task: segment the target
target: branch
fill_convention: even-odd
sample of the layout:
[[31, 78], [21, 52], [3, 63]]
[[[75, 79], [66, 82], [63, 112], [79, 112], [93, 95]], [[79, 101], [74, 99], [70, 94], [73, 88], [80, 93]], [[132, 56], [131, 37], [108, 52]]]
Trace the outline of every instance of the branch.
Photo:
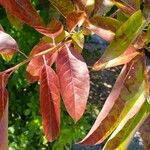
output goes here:
[[55, 52], [64, 46], [64, 44], [70, 43], [72, 41], [70, 40], [60, 43], [57, 45], [51, 48], [36, 54], [32, 56], [27, 58], [27, 59], [12, 67], [8, 69], [1, 72], [0, 73], [0, 74], [13, 72], [14, 71], [23, 65], [27, 63], [33, 59], [33, 58], [44, 55], [50, 52]]

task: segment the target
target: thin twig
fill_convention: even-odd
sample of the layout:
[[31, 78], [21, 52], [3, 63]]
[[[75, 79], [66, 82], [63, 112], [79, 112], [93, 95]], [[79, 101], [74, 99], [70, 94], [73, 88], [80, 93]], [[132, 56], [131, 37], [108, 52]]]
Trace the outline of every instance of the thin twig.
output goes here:
[[36, 54], [27, 58], [27, 59], [12, 67], [8, 69], [1, 72], [0, 73], [0, 74], [12, 72], [20, 67], [25, 64], [32, 60], [32, 59], [37, 57], [40, 56], [41, 56], [48, 53], [48, 52], [52, 52], [53, 51], [54, 52], [58, 50], [62, 47], [65, 45], [63, 44], [69, 43], [72, 41], [70, 40], [68, 41], [66, 41], [62, 43], [58, 44], [58, 45], [44, 51]]

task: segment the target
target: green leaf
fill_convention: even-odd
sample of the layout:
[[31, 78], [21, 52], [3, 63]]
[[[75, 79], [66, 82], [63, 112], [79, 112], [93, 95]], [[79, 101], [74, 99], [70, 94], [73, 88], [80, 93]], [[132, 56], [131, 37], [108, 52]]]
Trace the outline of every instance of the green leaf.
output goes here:
[[146, 21], [143, 16], [141, 11], [140, 10], [135, 13], [123, 24], [122, 25], [117, 31], [115, 36], [113, 40], [110, 44], [110, 45], [106, 50], [102, 57], [94, 64], [93, 69], [94, 70], [99, 70], [103, 68], [107, 68], [106, 66], [109, 61], [116, 58], [117, 57], [124, 53], [125, 51], [128, 47], [137, 37], [140, 33], [143, 28], [145, 27]]
[[80, 53], [81, 53], [84, 45], [84, 36], [82, 31], [75, 33], [72, 35], [72, 39], [75, 49]]

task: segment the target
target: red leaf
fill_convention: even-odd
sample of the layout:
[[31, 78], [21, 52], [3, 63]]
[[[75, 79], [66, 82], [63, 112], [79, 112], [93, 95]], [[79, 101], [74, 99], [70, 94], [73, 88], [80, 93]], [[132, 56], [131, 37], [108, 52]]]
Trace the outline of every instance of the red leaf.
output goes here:
[[42, 24], [40, 16], [38, 14], [32, 5], [30, 1], [31, 0], [0, 0], [0, 3], [6, 10], [19, 19], [23, 22], [31, 26], [41, 26]]
[[41, 71], [40, 78], [40, 106], [42, 117], [43, 126], [46, 137], [50, 142], [54, 141], [58, 136], [60, 131], [60, 94], [58, 78], [57, 76], [50, 66], [47, 66], [47, 64], [45, 64], [42, 69]]
[[47, 36], [52, 37], [50, 38], [54, 38], [61, 34], [63, 31], [63, 26], [61, 22], [57, 20], [53, 19], [55, 20], [53, 20], [48, 24], [46, 28], [42, 26], [43, 27], [36, 27], [36, 30]]
[[135, 13], [136, 11], [136, 9], [132, 7], [132, 6], [127, 3], [122, 1], [114, 0], [113, 2], [120, 10], [129, 15], [131, 15]]
[[7, 83], [8, 75], [2, 74], [0, 76], [0, 150], [7, 150], [8, 148], [8, 128], [7, 130], [8, 126], [8, 95], [7, 91], [5, 87]]
[[90, 83], [89, 74], [87, 66], [81, 54], [77, 53], [76, 50], [71, 46], [73, 45], [65, 45], [61, 50], [58, 55], [57, 62], [56, 60], [57, 69], [57, 73], [60, 81], [61, 89], [61, 94], [67, 111], [72, 118], [76, 121], [78, 121], [84, 113], [89, 93]]
[[6, 11], [20, 20], [24, 23], [28, 24], [29, 26], [33, 27], [39, 32], [45, 35], [55, 37], [59, 33], [63, 31], [63, 25], [58, 21], [52, 21], [52, 23], [46, 27], [43, 23], [42, 19], [41, 18], [34, 7], [32, 5], [30, 1], [31, 0], [0, 0], [0, 4], [6, 9]]
[[0, 91], [0, 150], [7, 150], [8, 148], [8, 128], [7, 130], [8, 126], [8, 97], [7, 90], [4, 88], [5, 89], [1, 88]]
[[74, 11], [70, 13], [69, 13], [66, 18], [67, 25], [70, 32], [72, 32], [78, 24], [79, 28], [84, 22], [86, 18], [86, 15], [84, 11]]
[[[27, 72], [27, 80], [32, 83], [37, 81], [38, 79], [39, 81], [40, 72], [41, 68], [44, 64], [44, 61], [42, 56], [38, 56], [38, 57], [33, 58], [28, 65], [26, 70]], [[34, 56], [36, 54], [46, 50], [53, 47], [53, 45], [45, 42], [42, 42], [40, 43], [36, 46], [35, 46], [31, 52], [30, 56]], [[46, 59], [49, 66], [51, 66], [55, 61], [57, 57], [57, 52], [49, 52], [51, 53], [47, 53], [45, 56], [45, 60]]]
[[131, 5], [129, 6], [136, 10], [140, 9], [140, 2], [141, 4], [140, 0], [122, 0], [123, 2], [129, 5]]
[[86, 28], [92, 31], [99, 36], [105, 40], [109, 42], [110, 42], [114, 39], [115, 35], [115, 33], [109, 30], [105, 29], [104, 28], [95, 26], [91, 24], [90, 23], [88, 27], [86, 27]]

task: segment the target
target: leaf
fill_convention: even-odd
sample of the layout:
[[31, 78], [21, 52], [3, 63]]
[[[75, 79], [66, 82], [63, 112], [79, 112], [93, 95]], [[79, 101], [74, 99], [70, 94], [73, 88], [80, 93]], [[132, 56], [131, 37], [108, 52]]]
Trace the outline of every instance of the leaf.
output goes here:
[[79, 31], [81, 32], [74, 33], [71, 38], [72, 38], [72, 41], [76, 50], [77, 50], [77, 52], [81, 53], [83, 49], [84, 45], [84, 38], [83, 31]]
[[112, 0], [95, 0], [95, 2], [94, 13], [92, 14], [97, 15], [104, 15], [111, 10], [111, 9], [113, 5], [113, 4]]
[[67, 27], [68, 25], [68, 29], [71, 33], [75, 28], [76, 26], [80, 26], [79, 27], [83, 24], [86, 19], [86, 15], [84, 11], [72, 11], [74, 12], [70, 12], [67, 16], [66, 19]]
[[[94, 64], [93, 69], [94, 70], [99, 70], [102, 68], [98, 66], [103, 66], [101, 67], [105, 68], [105, 66], [101, 64], [105, 64], [109, 63], [109, 61], [114, 59], [119, 56], [123, 54], [128, 47], [137, 37], [141, 31], [145, 26], [145, 20], [142, 15], [141, 11], [138, 11], [134, 14], [124, 23], [122, 25], [117, 31], [115, 36], [113, 40], [108, 47], [100, 59]], [[134, 23], [137, 22], [136, 24]]]
[[117, 20], [124, 22], [128, 20], [128, 16], [125, 15], [122, 11], [118, 11], [117, 14]]
[[87, 16], [91, 16], [94, 10], [95, 4], [95, 0], [74, 0], [74, 2], [78, 7], [80, 10], [84, 11], [89, 15]]
[[148, 0], [144, 0], [145, 3], [143, 11], [144, 15], [146, 18], [147, 19], [150, 21], [150, 1]]
[[95, 16], [91, 18], [90, 19], [90, 23], [95, 26], [98, 27], [108, 30], [111, 30], [112, 32], [116, 32], [116, 31], [122, 24], [122, 22], [115, 19], [111, 17], [96, 16]]
[[89, 24], [88, 27], [85, 27], [90, 30], [99, 36], [103, 39], [107, 41], [107, 42], [111, 42], [113, 39], [115, 35], [115, 33], [109, 30], [107, 30], [103, 28], [94, 26], [95, 25]]
[[95, 64], [94, 63], [93, 70], [95, 70], [95, 71], [100, 69], [113, 67], [121, 65], [123, 65], [129, 62], [135, 57], [139, 54], [141, 53], [137, 52], [135, 48], [131, 45], [132, 46], [129, 46], [125, 52], [121, 55], [107, 62], [102, 63], [102, 59], [100, 57], [100, 61], [99, 59]]
[[136, 132], [141, 123], [142, 123], [147, 116], [148, 114], [147, 108], [149, 104], [145, 101], [144, 93], [142, 93], [140, 97], [139, 97], [137, 101], [133, 106], [131, 110], [129, 112], [121, 122], [110, 137], [107, 141], [104, 147], [104, 150], [121, 149], [119, 150], [123, 149], [122, 150], [126, 149], [126, 148], [131, 140], [131, 137], [133, 137], [135, 132]]
[[80, 143], [81, 144], [88, 145], [92, 145], [102, 143], [113, 131], [119, 124], [132, 108], [137, 101], [140, 95], [142, 94], [144, 86], [143, 84], [144, 74], [144, 60], [143, 56], [137, 56], [130, 64], [126, 65], [125, 66], [119, 76], [113, 88], [104, 105], [93, 126], [87, 135]]
[[[141, 136], [143, 140], [144, 145], [144, 149], [146, 150], [150, 149], [150, 135], [149, 137], [150, 129], [150, 114], [145, 121], [144, 121], [139, 130], [141, 134]], [[150, 111], [150, 107], [149, 105], [149, 109]]]
[[138, 35], [140, 36], [138, 36], [133, 44], [136, 49], [143, 49], [143, 48], [145, 45], [148, 39], [148, 37], [147, 33], [143, 32], [140, 34]]
[[66, 1], [62, 0], [50, 0], [51, 4], [55, 7], [56, 7], [59, 12], [60, 10], [60, 14], [61, 12], [64, 17], [65, 17], [71, 12], [74, 10], [74, 6], [71, 0], [64, 0]]
[[51, 20], [51, 21], [47, 26], [47, 28], [44, 28], [38, 29], [39, 31], [40, 32], [47, 36], [48, 36], [54, 39], [55, 38], [60, 35], [63, 31], [63, 26], [61, 22], [55, 19]]
[[21, 30], [23, 26], [23, 24], [14, 16], [6, 10], [7, 17], [12, 26], [16, 28], [17, 30]]
[[140, 6], [141, 0], [120, 0], [127, 4], [131, 6], [132, 8], [136, 10], [140, 9]]
[[60, 34], [53, 39], [52, 38], [47, 36], [43, 36], [41, 41], [44, 41], [48, 43], [53, 43], [54, 41], [56, 45], [57, 44], [61, 42], [68, 36], [70, 36], [68, 32], [64, 30], [60, 33]]
[[150, 68], [147, 66], [145, 69], [145, 70], [144, 74], [145, 72], [144, 76], [145, 74], [144, 81], [145, 89], [144, 87], [145, 96], [149, 104], [150, 104]]
[[[38, 79], [39, 81], [40, 71], [41, 69], [44, 64], [44, 60], [42, 56], [38, 56], [38, 57], [33, 58], [29, 63], [26, 70], [27, 74], [27, 80], [32, 83], [37, 81]], [[41, 52], [49, 49], [53, 47], [53, 45], [46, 42], [42, 42], [40, 43], [36, 46], [33, 49], [30, 54], [30, 57], [35, 55]], [[53, 51], [48, 53], [45, 55], [45, 58], [49, 66], [51, 66], [55, 61], [57, 57], [57, 52]]]
[[42, 116], [42, 121], [45, 135], [48, 140], [48, 141], [52, 142], [53, 141], [59, 136], [60, 128], [60, 94], [58, 78], [56, 74], [51, 67], [46, 64], [42, 67], [40, 77], [40, 108]]
[[42, 26], [42, 22], [40, 17], [32, 5], [30, 1], [31, 0], [9, 0], [3, 1], [5, 0], [0, 0], [0, 4], [11, 14], [13, 15], [17, 18], [21, 20], [22, 22], [27, 24], [33, 27], [36, 26]]
[[50, 22], [50, 25], [46, 27], [43, 23], [42, 19], [41, 18], [34, 7], [32, 5], [30, 1], [31, 0], [8, 0], [6, 1], [0, 0], [0, 3], [6, 10], [8, 12], [16, 18], [17, 18], [24, 23], [28, 24], [29, 26], [33, 27], [39, 32], [47, 36], [51, 36], [54, 37], [60, 33], [63, 29], [63, 27], [61, 23], [59, 21], [53, 20], [51, 24]]
[[131, 15], [135, 13], [136, 11], [137, 10], [130, 5], [122, 1], [114, 0], [113, 0], [114, 4], [123, 12], [128, 15]]
[[9, 35], [3, 31], [0, 30], [0, 53], [3, 57], [3, 59], [7, 61], [11, 60], [12, 57], [14, 53], [18, 50], [19, 50], [18, 46], [15, 40]]
[[117, 20], [110, 17], [95, 16], [91, 18], [89, 23], [88, 24], [86, 28], [92, 31], [99, 36], [105, 40], [109, 42], [111, 42], [113, 39], [115, 35], [116, 30], [121, 26], [122, 22], [118, 21]]
[[78, 121], [81, 117], [83, 114], [85, 110], [88, 97], [89, 93], [90, 83], [89, 74], [87, 66], [81, 54], [77, 53], [75, 49], [71, 46], [73, 45], [66, 45], [65, 43], [65, 45], [58, 54], [58, 57], [56, 63], [57, 69], [57, 73], [60, 81], [61, 93], [67, 111], [72, 118], [76, 121]]
[[8, 148], [8, 128], [7, 130], [8, 126], [8, 94], [6, 88], [5, 88], [7, 83], [8, 75], [4, 74], [0, 74], [0, 149], [3, 150], [7, 150]]
[[95, 0], [94, 13], [95, 14], [101, 9], [104, 4], [104, 0]]

